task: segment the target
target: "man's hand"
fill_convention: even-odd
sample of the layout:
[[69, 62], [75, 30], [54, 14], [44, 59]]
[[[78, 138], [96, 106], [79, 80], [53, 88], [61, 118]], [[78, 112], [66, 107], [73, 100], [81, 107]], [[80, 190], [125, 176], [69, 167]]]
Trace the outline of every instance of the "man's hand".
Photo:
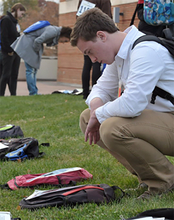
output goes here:
[[99, 130], [100, 124], [97, 119], [95, 113], [95, 112], [94, 110], [91, 114], [90, 119], [88, 123], [88, 125], [86, 129], [85, 136], [85, 140], [86, 142], [89, 138], [89, 144], [92, 145], [92, 143], [96, 144], [100, 139]]

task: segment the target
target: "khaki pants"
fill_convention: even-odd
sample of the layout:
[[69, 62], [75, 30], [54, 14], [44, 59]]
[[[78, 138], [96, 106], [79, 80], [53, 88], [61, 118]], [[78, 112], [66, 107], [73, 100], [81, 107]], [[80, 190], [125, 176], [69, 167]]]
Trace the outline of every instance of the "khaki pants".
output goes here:
[[[145, 183], [149, 186], [149, 191], [156, 193], [164, 192], [170, 188], [174, 183], [174, 165], [163, 155], [174, 156], [174, 113], [165, 113], [157, 112], [150, 110], [144, 110], [140, 116], [133, 118], [129, 118], [113, 117], [109, 118], [102, 123], [100, 127], [100, 140], [97, 144], [109, 152], [122, 164], [133, 174], [137, 175], [139, 180]], [[90, 114], [90, 110], [86, 108], [82, 113], [80, 117], [80, 127], [83, 133], [84, 133], [89, 120]]]

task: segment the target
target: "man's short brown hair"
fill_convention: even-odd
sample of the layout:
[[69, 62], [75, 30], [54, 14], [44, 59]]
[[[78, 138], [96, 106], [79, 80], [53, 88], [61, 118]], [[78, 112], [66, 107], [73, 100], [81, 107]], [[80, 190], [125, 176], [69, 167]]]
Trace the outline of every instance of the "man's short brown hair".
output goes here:
[[117, 31], [118, 31], [118, 29], [115, 24], [113, 20], [106, 14], [103, 12], [98, 8], [94, 8], [86, 11], [83, 14], [78, 17], [71, 34], [71, 38], [70, 41], [72, 46], [77, 46], [78, 39], [80, 38], [84, 40], [85, 41], [93, 41], [96, 36], [96, 33], [99, 31], [105, 31], [109, 33], [113, 33]]

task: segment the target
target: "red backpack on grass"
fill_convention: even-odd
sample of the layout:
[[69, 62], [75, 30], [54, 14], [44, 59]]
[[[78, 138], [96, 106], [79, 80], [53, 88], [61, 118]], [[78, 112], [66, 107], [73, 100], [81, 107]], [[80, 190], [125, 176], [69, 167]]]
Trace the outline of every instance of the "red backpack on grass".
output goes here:
[[7, 188], [12, 190], [16, 190], [20, 188], [26, 188], [30, 187], [31, 188], [35, 186], [44, 185], [60, 186], [69, 185], [75, 185], [77, 181], [80, 181], [88, 179], [94, 177], [89, 172], [82, 168], [78, 167], [74, 167], [72, 168], [66, 168], [53, 171], [48, 173], [32, 174], [28, 174], [17, 176], [13, 179], [12, 179], [6, 183], [8, 184], [1, 185], [2, 188]]

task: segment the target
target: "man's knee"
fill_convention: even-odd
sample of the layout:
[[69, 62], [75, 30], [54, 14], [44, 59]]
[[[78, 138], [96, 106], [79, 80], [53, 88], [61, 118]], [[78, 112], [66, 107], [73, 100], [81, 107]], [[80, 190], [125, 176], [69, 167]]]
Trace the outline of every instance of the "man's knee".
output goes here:
[[129, 137], [132, 136], [129, 130], [124, 125], [128, 122], [124, 121], [129, 119], [127, 119], [118, 117], [112, 117], [110, 118], [109, 118], [102, 123], [100, 127], [100, 136], [102, 140], [107, 146], [112, 145], [113, 141], [113, 139], [119, 141], [123, 141]]
[[90, 110], [88, 109], [86, 109], [81, 113], [79, 123], [80, 129], [81, 129], [83, 133], [85, 133], [87, 125], [89, 120], [90, 114]]

